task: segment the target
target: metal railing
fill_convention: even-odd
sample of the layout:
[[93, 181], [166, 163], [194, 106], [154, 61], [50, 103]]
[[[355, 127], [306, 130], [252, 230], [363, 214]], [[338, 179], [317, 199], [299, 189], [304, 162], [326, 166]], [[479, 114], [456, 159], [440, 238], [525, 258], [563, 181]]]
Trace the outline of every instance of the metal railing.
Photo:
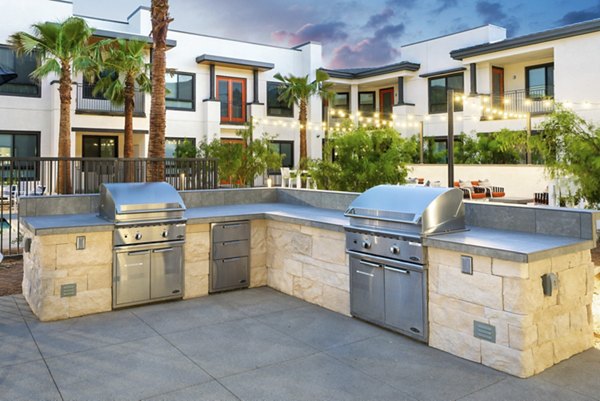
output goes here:
[[499, 110], [509, 116], [518, 114], [531, 113], [532, 115], [541, 114], [545, 114], [553, 112], [554, 108], [554, 87], [550, 85], [544, 86], [532, 87], [528, 89], [522, 89], [504, 92], [503, 96], [491, 96], [491, 105], [494, 109]]
[[213, 159], [137, 158], [127, 159], [105, 158], [0, 158], [0, 251], [5, 255], [22, 255], [22, 241], [18, 216], [18, 207], [19, 199], [24, 196], [41, 196], [59, 194], [91, 194], [99, 192], [100, 184], [119, 182], [145, 182], [147, 178], [147, 169], [149, 165], [157, 166], [163, 171], [165, 181], [179, 190], [214, 189], [219, 187], [218, 172], [218, 161]]
[[[78, 84], [77, 89], [76, 112], [81, 113], [95, 114], [122, 115], [124, 112], [124, 105], [116, 105], [101, 94], [95, 95], [93, 93], [94, 85], [88, 84]], [[145, 93], [140, 91], [136, 90], [134, 96], [134, 116], [145, 116]]]

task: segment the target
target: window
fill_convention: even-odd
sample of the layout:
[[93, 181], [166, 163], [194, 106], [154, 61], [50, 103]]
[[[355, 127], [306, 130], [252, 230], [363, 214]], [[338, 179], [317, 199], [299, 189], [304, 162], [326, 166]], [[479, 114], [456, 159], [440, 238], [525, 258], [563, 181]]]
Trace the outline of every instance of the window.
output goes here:
[[339, 92], [341, 93], [337, 93], [334, 95], [333, 104], [333, 109], [349, 112], [350, 108], [349, 97], [349, 93], [347, 92]]
[[82, 140], [83, 142], [82, 157], [93, 157], [114, 158], [118, 157], [118, 136], [94, 136], [84, 135]]
[[[103, 93], [97, 93], [95, 96], [93, 93], [97, 80], [94, 82], [89, 82], [84, 75], [83, 79], [82, 90], [82, 96], [84, 99], [107, 100]], [[113, 71], [100, 71], [100, 77], [103, 78], [109, 76], [114, 80], [118, 79], [118, 74]]]
[[0, 157], [39, 157], [40, 154], [39, 149], [39, 133], [20, 133], [6, 132], [0, 132]]
[[[443, 77], [429, 78], [429, 113], [443, 113], [447, 112], [447, 91], [452, 89], [457, 93], [464, 93], [463, 73], [452, 75]], [[463, 111], [463, 106], [459, 103], [455, 103], [455, 111]]]
[[376, 105], [375, 104], [375, 92], [359, 92], [359, 101], [358, 110], [365, 116], [369, 117], [374, 113]]
[[165, 138], [165, 157], [167, 158], [171, 158], [175, 157], [175, 150], [177, 146], [185, 142], [186, 141], [190, 142], [195, 148], [196, 144], [196, 139], [194, 138]]
[[221, 123], [242, 123], [246, 122], [246, 80], [242, 78], [236, 78], [217, 76], [217, 99], [220, 100], [221, 106]]
[[175, 74], [167, 73], [165, 78], [167, 91], [166, 98], [166, 109], [181, 110], [195, 111], [195, 74], [176, 72]]
[[270, 116], [289, 117], [293, 117], [293, 106], [289, 107], [285, 102], [279, 100], [279, 88], [281, 84], [277, 82], [267, 82], [267, 115]]
[[554, 94], [554, 64], [549, 64], [535, 66], [526, 67], [526, 93], [528, 98], [538, 99], [545, 98], [553, 98]]
[[37, 64], [35, 55], [25, 55], [21, 57], [17, 57], [11, 48], [4, 46], [0, 46], [0, 66], [6, 70], [14, 72], [18, 75], [16, 78], [0, 86], [0, 95], [24, 96], [29, 97], [41, 97], [41, 91], [39, 81], [30, 78], [30, 74], [37, 68]]
[[[273, 150], [279, 154], [284, 156], [282, 159], [281, 167], [294, 168], [294, 154], [293, 150], [294, 146], [294, 141], [273, 141], [270, 145]], [[269, 171], [269, 174], [273, 175], [280, 174], [280, 170], [275, 171]]]

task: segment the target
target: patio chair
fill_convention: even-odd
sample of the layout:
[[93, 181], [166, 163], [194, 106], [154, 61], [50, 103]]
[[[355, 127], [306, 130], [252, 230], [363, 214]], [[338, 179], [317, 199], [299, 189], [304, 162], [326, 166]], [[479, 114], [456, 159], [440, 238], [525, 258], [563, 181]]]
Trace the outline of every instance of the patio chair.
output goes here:
[[281, 181], [281, 186], [284, 187], [290, 187], [291, 185], [291, 177], [290, 168], [286, 167], [281, 167], [283, 168], [280, 168], [282, 183]]
[[485, 178], [485, 180], [472, 181], [472, 185], [485, 189], [486, 196], [492, 198], [499, 198], [505, 196], [505, 191], [503, 187], [496, 186], [492, 186], [489, 180]]
[[549, 193], [547, 192], [541, 192], [539, 193], [534, 193], [534, 203], [537, 205], [549, 205]]
[[460, 180], [454, 182], [454, 186], [462, 190], [464, 194], [465, 199], [477, 200], [486, 199], [486, 193], [485, 189], [477, 186], [473, 186], [472, 183], [473, 182]]

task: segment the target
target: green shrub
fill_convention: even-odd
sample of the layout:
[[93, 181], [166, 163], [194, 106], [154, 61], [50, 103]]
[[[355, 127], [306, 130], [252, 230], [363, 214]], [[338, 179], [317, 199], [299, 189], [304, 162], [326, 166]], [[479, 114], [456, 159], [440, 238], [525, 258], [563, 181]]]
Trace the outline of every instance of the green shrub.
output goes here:
[[310, 173], [317, 183], [318, 187], [324, 189], [361, 192], [380, 184], [396, 184], [405, 182], [407, 172], [405, 164], [413, 161], [417, 148], [417, 141], [402, 139], [398, 132], [390, 128], [368, 128], [361, 127], [353, 129], [346, 133], [335, 133], [326, 144], [325, 154], [331, 154], [331, 146], [335, 151], [335, 157], [333, 161], [327, 160], [313, 160], [310, 164]]
[[182, 142], [177, 144], [174, 151], [174, 158], [195, 158], [197, 154], [198, 150], [192, 142], [186, 139]]

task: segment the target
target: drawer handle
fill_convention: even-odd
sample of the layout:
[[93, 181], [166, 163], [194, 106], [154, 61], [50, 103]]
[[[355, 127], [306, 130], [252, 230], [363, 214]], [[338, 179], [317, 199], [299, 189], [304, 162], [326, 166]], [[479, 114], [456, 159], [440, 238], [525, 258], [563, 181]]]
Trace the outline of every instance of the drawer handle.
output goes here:
[[128, 255], [132, 256], [134, 255], [138, 255], [149, 254], [150, 251], [148, 250], [142, 250], [138, 251], [132, 251], [128, 252]]
[[374, 274], [365, 272], [364, 271], [356, 270], [356, 273], [371, 277], [374, 277]]
[[242, 259], [239, 257], [233, 257], [235, 258], [231, 258], [223, 259], [223, 262], [226, 263], [237, 261]]
[[166, 249], [161, 249], [155, 250], [152, 252], [157, 253], [165, 253], [173, 251], [173, 248], [164, 248]]
[[379, 268], [381, 267], [380, 265], [375, 263], [362, 260], [360, 260], [359, 263], [366, 266]]
[[238, 244], [246, 241], [244, 240], [235, 240], [237, 241], [233, 241], [223, 242], [222, 245], [225, 246]]
[[408, 270], [397, 268], [386, 266], [384, 266], [384, 269], [390, 271], [399, 273], [404, 274], [410, 274], [410, 271]]
[[223, 225], [222, 227], [223, 229], [234, 228], [238, 228], [242, 226], [241, 224], [232, 224], [228, 225]]

